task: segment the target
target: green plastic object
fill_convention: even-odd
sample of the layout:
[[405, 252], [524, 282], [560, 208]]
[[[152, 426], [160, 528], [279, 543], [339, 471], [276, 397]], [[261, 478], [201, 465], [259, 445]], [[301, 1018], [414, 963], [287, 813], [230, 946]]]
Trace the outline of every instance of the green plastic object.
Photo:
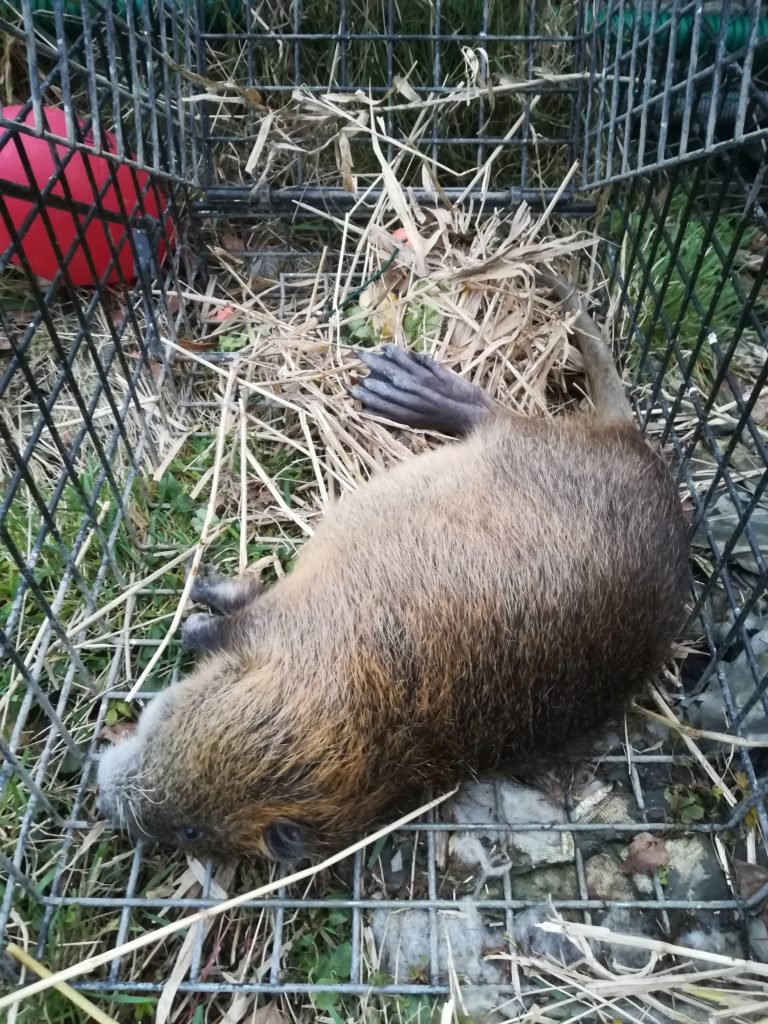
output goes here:
[[[670, 38], [673, 16], [672, 9], [660, 9], [655, 18], [649, 10], [625, 10], [622, 16], [614, 14], [609, 17], [598, 12], [595, 19], [597, 31], [603, 34], [609, 33], [615, 39], [623, 26], [623, 41], [631, 43], [635, 35], [637, 17], [640, 21], [638, 35], [640, 41], [647, 41], [652, 30], [656, 45], [660, 47], [667, 46]], [[721, 28], [722, 15], [716, 9], [721, 5], [709, 5], [713, 9], [701, 15], [697, 43], [700, 56], [714, 58]], [[728, 19], [723, 42], [726, 53], [734, 53], [747, 47], [752, 27], [750, 14], [732, 15]], [[677, 31], [675, 42], [675, 56], [681, 56], [689, 53], [693, 40], [695, 20], [692, 13], [676, 17]], [[756, 55], [760, 60], [761, 68], [768, 67], [768, 17], [758, 18]], [[587, 30], [593, 31], [593, 12], [587, 11]]]

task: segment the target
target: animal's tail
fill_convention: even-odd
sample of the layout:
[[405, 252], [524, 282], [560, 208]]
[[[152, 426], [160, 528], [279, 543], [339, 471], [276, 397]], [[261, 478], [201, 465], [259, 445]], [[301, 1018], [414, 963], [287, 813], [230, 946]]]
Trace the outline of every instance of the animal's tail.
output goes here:
[[620, 420], [633, 422], [634, 418], [620, 377], [615, 366], [611, 353], [592, 318], [583, 310], [580, 297], [574, 288], [549, 270], [535, 268], [536, 281], [556, 295], [564, 307], [577, 314], [573, 329], [576, 342], [582, 355], [591, 398], [597, 414], [604, 419]]

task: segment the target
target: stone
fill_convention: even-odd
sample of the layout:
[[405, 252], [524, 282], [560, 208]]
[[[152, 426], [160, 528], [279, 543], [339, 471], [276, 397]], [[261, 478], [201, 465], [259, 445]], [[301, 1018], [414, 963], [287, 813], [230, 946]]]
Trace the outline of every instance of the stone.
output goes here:
[[523, 899], [539, 903], [544, 903], [551, 899], [579, 899], [578, 881], [575, 866], [569, 864], [539, 868], [523, 874], [516, 875], [512, 883], [512, 893], [515, 899]]
[[456, 972], [459, 982], [475, 985], [499, 985], [505, 981], [507, 971], [504, 963], [485, 959], [487, 952], [506, 946], [502, 929], [491, 929], [470, 899], [456, 902], [456, 910], [437, 911], [433, 926], [429, 910], [407, 909], [402, 911], [374, 910], [372, 916], [372, 928], [381, 967], [399, 984], [411, 982], [415, 979], [429, 974], [430, 962], [430, 926], [437, 929], [438, 961], [442, 972], [447, 972], [449, 965]]
[[[452, 859], [461, 868], [478, 871], [483, 878], [498, 876], [508, 871], [515, 873], [529, 871], [541, 866], [573, 862], [574, 844], [572, 835], [568, 832], [535, 831], [511, 832], [505, 829], [506, 825], [530, 823], [543, 825], [564, 824], [568, 821], [565, 809], [540, 790], [512, 782], [502, 781], [497, 783], [483, 782], [472, 783], [462, 787], [453, 804], [453, 816], [457, 824], [481, 824], [498, 825], [500, 830], [491, 829], [457, 833], [452, 839], [449, 849]], [[488, 853], [485, 843], [495, 843], [501, 852]]]
[[669, 856], [669, 863], [667, 867], [667, 884], [665, 888], [666, 897], [671, 900], [702, 901], [729, 900], [732, 895], [722, 868], [710, 842], [700, 835], [667, 840], [666, 845]]
[[615, 857], [608, 853], [601, 853], [593, 856], [585, 862], [585, 871], [588, 895], [590, 899], [601, 900], [625, 901], [636, 899], [635, 891], [629, 877], [622, 872], [620, 864]]

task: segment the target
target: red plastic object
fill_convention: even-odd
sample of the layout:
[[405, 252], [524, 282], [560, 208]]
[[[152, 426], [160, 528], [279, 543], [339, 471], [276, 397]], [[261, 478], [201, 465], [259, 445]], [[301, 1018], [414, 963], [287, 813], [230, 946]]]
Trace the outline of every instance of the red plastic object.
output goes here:
[[[27, 187], [31, 184], [19, 149], [25, 153], [36, 185], [41, 191], [58, 171], [53, 150], [65, 164], [63, 173], [53, 185], [51, 194], [67, 199], [63, 178], [73, 203], [83, 203], [86, 209], [66, 210], [48, 204], [46, 210], [61, 253], [64, 259], [77, 237], [77, 224], [84, 225], [89, 210], [96, 205], [94, 186], [98, 196], [110, 179], [110, 162], [103, 157], [77, 151], [67, 160], [70, 150], [66, 145], [52, 144], [42, 139], [0, 128], [0, 195], [5, 181]], [[67, 263], [70, 280], [77, 286], [96, 286], [103, 279], [112, 258], [108, 236], [118, 251], [117, 261], [125, 281], [134, 281], [137, 275], [125, 225], [102, 219], [97, 212], [84, 231], [84, 244], [78, 243]], [[148, 187], [149, 177], [146, 173], [112, 163], [113, 178], [103, 195], [101, 206], [103, 210], [133, 219], [146, 214], [160, 221], [166, 199], [156, 186]], [[24, 258], [34, 275], [51, 281], [60, 267], [45, 221], [38, 211], [21, 240]], [[7, 196], [3, 200], [18, 233], [34, 205], [33, 201]], [[48, 130], [66, 138], [66, 118], [62, 109], [47, 106], [44, 110]], [[11, 239], [4, 220], [0, 215], [0, 254], [10, 246]], [[3, 107], [4, 118], [18, 120], [23, 107]], [[117, 151], [114, 135], [105, 132], [103, 147], [113, 153]], [[121, 278], [114, 265], [105, 283], [114, 284]], [[161, 240], [158, 247], [158, 260], [164, 259], [166, 247]], [[21, 123], [36, 124], [31, 110]], [[172, 238], [172, 223], [166, 218], [166, 236]], [[89, 266], [86, 249], [90, 255], [95, 275]], [[18, 265], [21, 261], [16, 252], [12, 261]]]

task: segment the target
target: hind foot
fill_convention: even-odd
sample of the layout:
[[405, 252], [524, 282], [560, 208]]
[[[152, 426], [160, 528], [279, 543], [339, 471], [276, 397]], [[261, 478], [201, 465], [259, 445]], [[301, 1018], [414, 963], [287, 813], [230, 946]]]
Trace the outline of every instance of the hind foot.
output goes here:
[[225, 631], [228, 620], [222, 617], [197, 612], [191, 614], [183, 623], [181, 629], [181, 641], [186, 650], [197, 652], [208, 652], [216, 650], [224, 646], [225, 642]]
[[434, 430], [447, 434], [460, 435], [468, 433], [480, 424], [494, 406], [494, 402], [482, 389], [440, 366], [432, 359], [424, 354], [407, 352], [392, 344], [384, 345], [381, 355], [359, 351], [358, 356], [369, 369], [369, 375], [349, 391], [362, 403], [364, 411], [381, 416], [399, 424], [419, 429]]
[[195, 578], [190, 594], [192, 600], [224, 615], [233, 613], [245, 607], [257, 598], [263, 589], [260, 581], [254, 577], [227, 578], [203, 569]]

